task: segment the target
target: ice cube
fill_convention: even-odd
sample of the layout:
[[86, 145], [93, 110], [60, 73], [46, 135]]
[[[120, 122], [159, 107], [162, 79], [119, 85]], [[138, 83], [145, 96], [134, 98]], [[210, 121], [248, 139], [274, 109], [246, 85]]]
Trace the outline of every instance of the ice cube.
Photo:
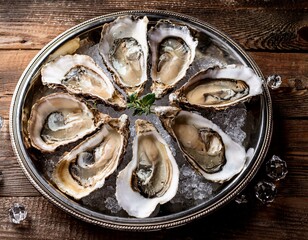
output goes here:
[[266, 163], [266, 170], [267, 176], [276, 181], [280, 180], [285, 178], [288, 172], [287, 166], [286, 162], [279, 158], [278, 156], [274, 155], [273, 155], [271, 159]]
[[9, 214], [11, 222], [13, 222], [15, 224], [19, 224], [26, 219], [27, 213], [24, 206], [18, 203], [14, 203], [12, 207], [9, 210]]
[[248, 200], [247, 195], [243, 194], [238, 194], [236, 198], [235, 197], [235, 202], [238, 204], [244, 204], [248, 203]]
[[268, 87], [269, 87], [274, 90], [279, 88], [281, 86], [282, 82], [281, 77], [278, 75], [270, 75], [267, 79], [267, 83]]
[[267, 204], [273, 202], [277, 193], [277, 191], [276, 187], [273, 183], [265, 181], [261, 181], [257, 183], [255, 187], [255, 194], [258, 200], [259, 199], [262, 203]]
[[121, 209], [121, 208], [118, 204], [117, 200], [115, 198], [111, 197], [107, 197], [105, 201], [105, 205], [107, 209], [109, 209], [112, 213], [116, 213], [120, 211]]

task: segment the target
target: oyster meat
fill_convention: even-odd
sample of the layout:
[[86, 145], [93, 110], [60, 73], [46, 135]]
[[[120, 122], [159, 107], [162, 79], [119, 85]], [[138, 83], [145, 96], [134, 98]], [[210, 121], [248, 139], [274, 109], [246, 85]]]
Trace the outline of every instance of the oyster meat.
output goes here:
[[28, 132], [30, 141], [32, 146], [44, 152], [53, 152], [58, 147], [78, 140], [96, 129], [100, 123], [98, 117], [94, 115], [87, 105], [71, 95], [64, 93], [54, 93], [41, 98], [33, 105], [28, 123]]
[[79, 199], [86, 196], [95, 190], [103, 186], [106, 178], [114, 172], [118, 165], [125, 151], [129, 132], [128, 127], [129, 122], [128, 121], [127, 115], [123, 114], [119, 119], [110, 118], [107, 114], [103, 118], [103, 123], [97, 132], [93, 135], [89, 137], [69, 152], [65, 154], [56, 165], [53, 174], [52, 179], [57, 186], [61, 191], [74, 198]]
[[225, 108], [246, 100], [254, 96], [262, 93], [262, 79], [256, 75], [251, 68], [241, 65], [229, 65], [223, 68], [214, 67], [200, 72], [195, 75], [184, 85], [173, 94], [169, 96], [171, 102], [177, 102], [184, 106], [206, 108], [217, 108], [215, 109]]
[[104, 24], [101, 34], [101, 39], [99, 45], [99, 51], [108, 68], [114, 73], [113, 77], [115, 82], [128, 94], [137, 93], [141, 92], [147, 79], [147, 68], [148, 48], [146, 36], [148, 20], [146, 16], [142, 18], [131, 16], [124, 16], [118, 18], [112, 22]]
[[243, 169], [246, 159], [246, 152], [243, 146], [235, 142], [216, 125], [209, 120], [195, 113], [184, 111], [175, 107], [156, 107], [155, 111], [162, 122], [165, 128], [176, 140], [179, 147], [190, 164], [201, 174], [208, 180], [221, 183], [229, 180]]
[[156, 25], [149, 30], [148, 37], [152, 58], [151, 76], [153, 83], [151, 87], [152, 92], [159, 98], [163, 96], [168, 90], [174, 87], [176, 83], [184, 77], [188, 68], [193, 61], [195, 56], [195, 51], [198, 41], [193, 38], [188, 27], [171, 22], [167, 20], [160, 20]]
[[135, 124], [137, 134], [133, 143], [133, 157], [131, 161], [118, 175], [116, 185], [116, 197], [119, 204], [130, 216], [141, 218], [148, 217], [155, 209], [158, 204], [162, 204], [172, 199], [175, 195], [177, 191], [179, 179], [179, 172], [177, 164], [167, 144], [150, 122], [138, 119]]
[[43, 66], [41, 71], [42, 79], [42, 83], [51, 87], [61, 86], [71, 93], [85, 95], [97, 98], [110, 105], [121, 108], [126, 108], [126, 103], [124, 97], [115, 89], [111, 81], [99, 66], [95, 62], [90, 56], [76, 54], [74, 55], [69, 55], [61, 56]]

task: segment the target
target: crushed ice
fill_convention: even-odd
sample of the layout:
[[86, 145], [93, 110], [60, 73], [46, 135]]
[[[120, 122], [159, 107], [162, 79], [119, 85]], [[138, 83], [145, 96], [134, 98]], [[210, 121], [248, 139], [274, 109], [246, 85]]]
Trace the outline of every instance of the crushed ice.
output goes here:
[[104, 203], [105, 203], [106, 208], [110, 210], [112, 213], [116, 213], [120, 211], [122, 209], [118, 204], [117, 200], [115, 198], [111, 197], [107, 197]]
[[246, 108], [244, 104], [240, 104], [236, 106], [228, 108], [228, 109], [221, 111], [216, 111], [209, 114], [209, 119], [211, 120], [216, 124], [228, 135], [236, 142], [242, 144], [246, 137], [246, 133], [241, 129], [245, 125], [245, 121], [247, 116], [247, 112]]
[[183, 164], [183, 165], [180, 169], [180, 178], [177, 195], [169, 202], [174, 203], [181, 203], [185, 202], [185, 199], [191, 201], [198, 203], [201, 200], [207, 199], [212, 197], [213, 193], [213, 188], [211, 183], [205, 182], [205, 180], [202, 176], [197, 174], [195, 170], [185, 164]]

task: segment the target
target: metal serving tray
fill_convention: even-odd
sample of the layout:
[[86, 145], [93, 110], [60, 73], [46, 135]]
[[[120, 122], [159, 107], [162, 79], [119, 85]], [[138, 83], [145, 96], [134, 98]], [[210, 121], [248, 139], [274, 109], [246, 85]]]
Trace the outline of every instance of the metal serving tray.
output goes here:
[[[44, 89], [40, 83], [40, 69], [49, 56], [58, 48], [71, 39], [77, 37], [84, 38], [90, 34], [97, 35], [104, 23], [109, 22], [120, 16], [126, 15], [147, 16], [153, 26], [158, 19], [167, 19], [187, 25], [191, 28], [200, 33], [199, 40], [199, 48], [206, 48], [212, 44], [217, 47], [210, 54], [209, 62], [218, 58], [222, 58], [228, 63], [239, 63], [250, 67], [263, 79], [262, 74], [255, 62], [232, 40], [224, 34], [208, 24], [191, 17], [176, 13], [152, 10], [154, 11], [128, 11], [115, 13], [95, 18], [82, 23], [68, 30], [53, 40], [39, 52], [24, 71], [16, 87], [11, 106], [10, 117], [10, 132], [12, 144], [19, 163], [26, 176], [39, 192], [57, 206], [66, 212], [85, 221], [105, 227], [122, 230], [136, 230], [143, 231], [174, 227], [181, 225], [206, 215], [223, 206], [235, 197], [246, 186], [256, 173], [264, 158], [270, 143], [272, 128], [272, 104], [267, 86], [263, 83], [263, 94], [254, 98], [251, 102], [244, 104], [249, 116], [244, 127], [247, 134], [244, 144], [246, 149], [253, 148], [254, 152], [242, 171], [230, 181], [215, 188], [211, 197], [204, 199], [196, 205], [189, 206], [177, 211], [159, 211], [157, 215], [143, 219], [134, 218], [124, 214], [113, 214], [94, 208], [82, 201], [77, 201], [61, 193], [51, 182], [35, 151], [28, 150], [25, 141], [25, 124], [34, 100], [32, 95], [35, 91], [44, 95]], [[127, 164], [127, 160], [124, 160], [120, 168]], [[96, 191], [104, 191], [104, 187]], [[183, 156], [176, 156], [180, 160]]]

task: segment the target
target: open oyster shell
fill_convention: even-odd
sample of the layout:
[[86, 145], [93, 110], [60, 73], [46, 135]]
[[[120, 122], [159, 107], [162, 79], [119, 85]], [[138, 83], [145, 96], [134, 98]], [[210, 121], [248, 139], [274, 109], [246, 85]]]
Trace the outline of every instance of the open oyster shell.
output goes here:
[[88, 108], [86, 104], [82, 102], [78, 99], [66, 93], [54, 93], [41, 98], [33, 105], [28, 122], [28, 128], [27, 128], [31, 145], [43, 152], [53, 152], [58, 147], [78, 140], [82, 138], [86, 135], [94, 131], [99, 126], [100, 122], [96, 115]]
[[184, 111], [175, 107], [156, 107], [155, 111], [162, 122], [165, 128], [177, 141], [179, 147], [190, 164], [201, 174], [208, 180], [221, 183], [229, 180], [237, 174], [243, 169], [246, 159], [246, 152], [243, 146], [235, 142], [216, 125], [214, 123], [200, 115], [190, 112]]
[[178, 103], [187, 107], [211, 108], [220, 109], [228, 107], [247, 100], [254, 96], [262, 93], [262, 79], [256, 75], [251, 68], [241, 65], [228, 65], [223, 68], [214, 67], [200, 72], [189, 79], [190, 80], [174, 93], [170, 94], [169, 98], [171, 103]]
[[133, 143], [133, 157], [131, 161], [118, 175], [116, 185], [116, 197], [119, 204], [129, 215], [141, 218], [148, 217], [155, 209], [158, 204], [162, 204], [172, 199], [175, 195], [177, 191], [179, 179], [179, 172], [177, 164], [167, 144], [157, 131], [153, 125], [147, 121], [138, 119], [135, 124], [137, 134]]
[[152, 92], [159, 98], [163, 96], [168, 90], [174, 87], [176, 83], [184, 77], [188, 68], [193, 61], [195, 56], [195, 51], [198, 41], [193, 38], [188, 27], [186, 26], [176, 24], [166, 20], [160, 20], [156, 25], [149, 30], [148, 37], [152, 58], [151, 76], [153, 83], [151, 87]]
[[70, 54], [74, 54], [81, 45], [81, 41], [79, 37], [76, 37], [66, 42], [62, 45], [55, 51], [51, 54], [48, 57], [47, 62], [51, 61], [61, 56], [67, 55]]
[[120, 118], [116, 119], [112, 118], [107, 115], [102, 116], [103, 124], [95, 134], [89, 137], [69, 152], [63, 155], [55, 167], [52, 178], [54, 182], [60, 190], [76, 199], [79, 199], [86, 196], [96, 189], [97, 189], [103, 186], [106, 178], [114, 172], [118, 165], [125, 151], [129, 134], [128, 125], [129, 124], [127, 115], [123, 114]]
[[115, 82], [129, 95], [135, 92], [141, 92], [147, 79], [147, 68], [148, 48], [146, 36], [148, 20], [146, 16], [142, 18], [131, 16], [122, 16], [113, 21], [114, 22], [104, 24], [101, 34], [101, 39], [99, 45], [99, 51], [108, 68], [114, 73], [113, 77]]
[[97, 98], [110, 105], [120, 108], [126, 108], [126, 103], [124, 97], [115, 89], [112, 83], [102, 70], [90, 56], [76, 54], [74, 55], [69, 55], [61, 56], [43, 66], [41, 70], [42, 79], [42, 83], [51, 87], [61, 86], [71, 93], [76, 94], [80, 94]]

